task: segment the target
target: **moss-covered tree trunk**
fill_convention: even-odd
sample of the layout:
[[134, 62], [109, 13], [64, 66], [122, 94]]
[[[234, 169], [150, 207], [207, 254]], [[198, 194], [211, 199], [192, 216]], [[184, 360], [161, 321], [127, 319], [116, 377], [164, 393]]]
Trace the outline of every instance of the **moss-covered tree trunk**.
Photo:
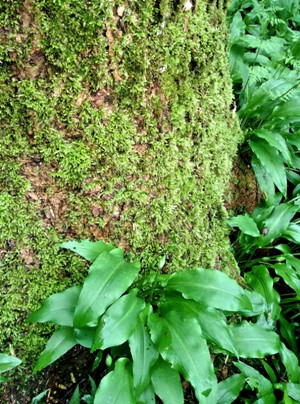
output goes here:
[[9, 346], [21, 357], [34, 358], [40, 348], [40, 328], [24, 324], [25, 317], [48, 295], [80, 280], [86, 271], [80, 259], [58, 249], [56, 244], [65, 239], [102, 239], [112, 242], [142, 258], [144, 272], [154, 269], [159, 256], [166, 255], [165, 272], [196, 266], [212, 267], [234, 274], [234, 264], [230, 256], [222, 199], [225, 193], [238, 138], [237, 122], [230, 108], [232, 98], [226, 51], [227, 33], [224, 1], [88, 0], [10, 0], [1, 3], [0, 60], [0, 116], [1, 128], [0, 159], [1, 163], [0, 180], [1, 328], [0, 332], [1, 350], [6, 352]]

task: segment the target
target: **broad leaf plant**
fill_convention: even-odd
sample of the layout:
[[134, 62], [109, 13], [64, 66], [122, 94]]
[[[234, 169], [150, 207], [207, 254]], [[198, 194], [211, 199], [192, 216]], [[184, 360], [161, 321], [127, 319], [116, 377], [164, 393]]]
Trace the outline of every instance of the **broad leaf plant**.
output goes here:
[[[244, 289], [235, 281], [220, 271], [198, 268], [170, 274], [153, 274], [146, 276], [139, 275], [140, 262], [128, 262], [124, 257], [123, 251], [101, 241], [93, 242], [87, 240], [80, 242], [71, 241], [64, 243], [61, 247], [74, 251], [92, 263], [83, 285], [75, 286], [47, 298], [39, 309], [29, 316], [28, 321], [54, 323], [57, 327], [37, 361], [34, 371], [39, 371], [54, 362], [77, 344], [84, 346], [96, 354], [96, 366], [104, 357], [110, 370], [90, 396], [85, 396], [85, 400], [96, 404], [109, 403], [155, 403], [156, 395], [166, 404], [184, 403], [184, 394], [181, 382], [183, 378], [190, 383], [200, 403], [230, 403], [237, 398], [248, 378], [243, 358], [260, 358], [278, 353], [285, 348], [269, 323], [268, 328], [258, 320], [262, 317], [267, 318], [269, 309], [267, 300], [260, 293]], [[236, 358], [236, 366], [241, 369], [241, 373], [218, 383], [210, 352], [222, 353]], [[115, 347], [122, 347], [122, 356], [116, 353]]]

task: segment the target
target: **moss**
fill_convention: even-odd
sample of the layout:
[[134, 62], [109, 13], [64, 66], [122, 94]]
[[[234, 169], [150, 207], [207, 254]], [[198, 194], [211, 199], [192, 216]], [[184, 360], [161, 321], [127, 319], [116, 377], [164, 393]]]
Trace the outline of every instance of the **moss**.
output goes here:
[[232, 95], [226, 55], [227, 30], [222, 2], [196, 2], [192, 11], [184, 11], [182, 2], [164, 1], [159, 8], [157, 1], [128, 1], [124, 9], [118, 9], [120, 2], [90, 0], [87, 5], [81, 1], [53, 0], [41, 1], [28, 0], [24, 2], [10, 1], [12, 9], [3, 6], [0, 15], [9, 31], [8, 36], [1, 32], [0, 117], [3, 127], [0, 157], [2, 169], [0, 179], [0, 244], [2, 261], [0, 269], [2, 313], [1, 317], [0, 350], [7, 350], [10, 343], [21, 358], [34, 360], [41, 347], [43, 328], [24, 324], [24, 319], [46, 296], [81, 280], [85, 273], [85, 264], [78, 258], [57, 249], [57, 243], [66, 238], [82, 238], [103, 239], [120, 245], [142, 259], [144, 273], [155, 267], [158, 257], [164, 253], [167, 257], [166, 271], [172, 271], [198, 266], [217, 268], [234, 275], [236, 267], [230, 254], [223, 203], [232, 161], [240, 135], [237, 122], [230, 109]]

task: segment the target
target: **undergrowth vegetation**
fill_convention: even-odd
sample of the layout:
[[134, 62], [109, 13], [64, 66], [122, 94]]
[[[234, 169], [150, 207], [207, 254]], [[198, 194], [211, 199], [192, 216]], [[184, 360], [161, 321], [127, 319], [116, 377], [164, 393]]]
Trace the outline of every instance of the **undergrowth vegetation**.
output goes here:
[[[147, 276], [139, 276], [139, 262], [126, 262], [123, 251], [103, 242], [65, 242], [62, 247], [72, 250], [92, 262], [87, 278], [82, 286], [74, 286], [45, 300], [41, 308], [29, 316], [28, 321], [51, 322], [58, 326], [37, 361], [34, 371], [39, 371], [59, 358], [78, 343], [97, 353], [93, 369], [106, 362], [108, 372], [92, 396], [84, 396], [83, 401], [96, 404], [109, 403], [155, 403], [155, 394], [165, 403], [179, 404], [184, 402], [181, 376], [191, 384], [200, 403], [218, 403], [231, 402], [236, 399], [245, 384], [250, 386], [257, 383], [258, 397], [275, 398], [272, 385], [260, 386], [262, 377], [250, 366], [244, 363], [240, 358], [263, 358], [267, 355], [279, 353], [287, 372], [295, 377], [291, 362], [295, 360], [293, 354], [272, 330], [273, 318], [269, 318], [269, 304], [260, 294], [244, 289], [222, 272], [201, 268], [184, 270], [173, 274], [151, 274]], [[240, 359], [234, 365], [242, 372], [218, 383], [210, 353], [219, 353]], [[293, 376], [284, 387], [288, 391], [295, 389]], [[79, 398], [79, 388], [75, 393]]]
[[236, 100], [237, 114], [247, 142], [247, 147], [252, 153], [252, 166], [260, 185], [268, 200], [275, 195], [275, 189], [287, 198], [288, 182], [293, 186], [289, 188], [289, 196], [299, 182], [299, 175], [296, 171], [300, 169], [299, 155], [300, 144], [299, 140], [300, 78], [300, 58], [299, 1], [269, 1], [233, 1], [229, 8], [228, 17], [231, 22], [230, 27], [230, 65]]
[[[277, 329], [281, 338], [289, 349], [291, 369], [286, 374], [281, 365], [282, 357], [273, 359], [270, 363], [261, 362], [269, 384], [283, 392], [276, 402], [300, 402], [299, 344], [300, 326], [300, 261], [299, 257], [300, 229], [299, 223], [300, 197], [299, 153], [300, 149], [300, 79], [300, 46], [299, 24], [300, 6], [299, 1], [272, 0], [258, 1], [232, 1], [228, 15], [230, 23], [230, 64], [236, 97], [237, 111], [246, 140], [242, 150], [244, 156], [251, 155], [251, 164], [260, 187], [264, 194], [264, 202], [251, 213], [236, 216], [228, 220], [229, 225], [240, 230], [235, 235], [234, 251], [238, 262], [248, 286], [262, 295], [266, 300], [268, 307], [268, 319], [259, 322], [267, 329]], [[294, 383], [292, 393], [286, 383], [286, 378]]]

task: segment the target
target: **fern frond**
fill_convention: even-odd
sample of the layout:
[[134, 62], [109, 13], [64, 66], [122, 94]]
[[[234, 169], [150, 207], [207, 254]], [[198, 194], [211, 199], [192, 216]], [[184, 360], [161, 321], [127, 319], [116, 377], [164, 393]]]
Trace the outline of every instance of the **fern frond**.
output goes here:
[[260, 46], [261, 52], [263, 52], [274, 60], [282, 59], [282, 58], [285, 53], [285, 46], [289, 43], [284, 39], [279, 37], [273, 36], [271, 38], [263, 40], [261, 40]]
[[257, 65], [259, 66], [253, 66], [249, 71], [249, 86], [251, 86], [254, 84], [261, 83], [270, 78], [270, 69], [267, 67]]
[[295, 58], [291, 58], [288, 62], [288, 63], [297, 73], [299, 77], [300, 71], [300, 60]]

